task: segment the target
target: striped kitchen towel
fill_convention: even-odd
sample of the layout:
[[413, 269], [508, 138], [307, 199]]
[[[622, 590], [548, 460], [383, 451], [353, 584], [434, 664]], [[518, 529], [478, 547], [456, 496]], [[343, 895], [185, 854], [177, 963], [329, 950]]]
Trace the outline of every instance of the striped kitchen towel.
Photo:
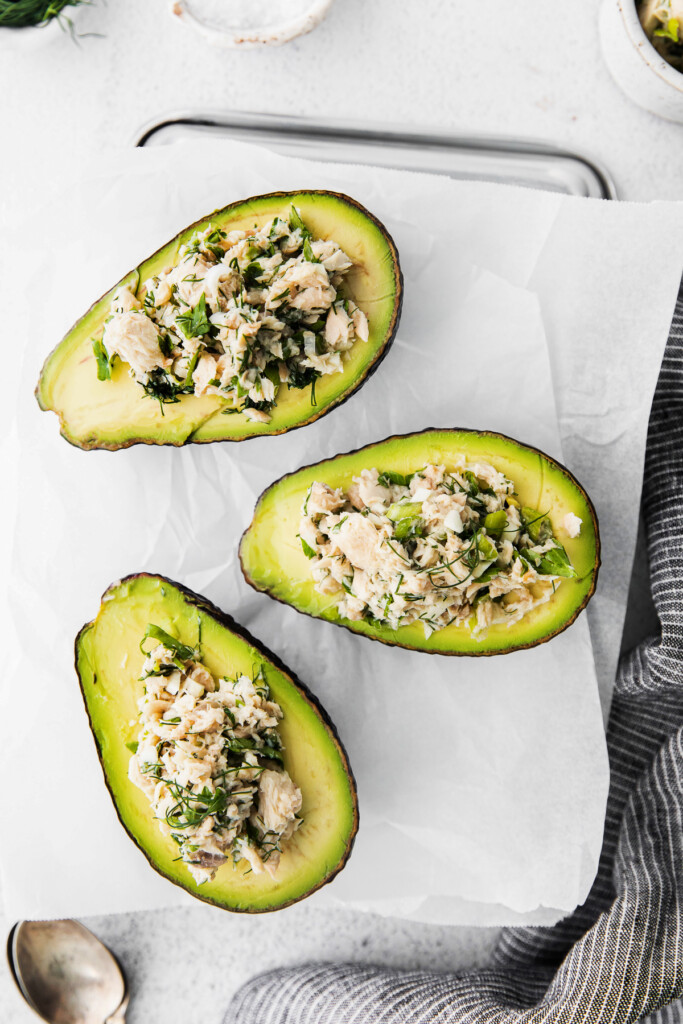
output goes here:
[[273, 971], [252, 980], [235, 995], [224, 1024], [425, 1024], [531, 1022], [628, 1024], [648, 1017], [650, 1024], [683, 1023], [683, 290], [682, 286], [653, 403], [648, 436], [643, 499], [654, 600], [662, 633], [642, 643], [620, 665], [608, 730], [611, 782], [604, 842], [597, 878], [587, 902], [568, 918], [552, 928], [505, 929], [489, 968], [456, 975], [401, 971], [354, 964], [315, 964]]

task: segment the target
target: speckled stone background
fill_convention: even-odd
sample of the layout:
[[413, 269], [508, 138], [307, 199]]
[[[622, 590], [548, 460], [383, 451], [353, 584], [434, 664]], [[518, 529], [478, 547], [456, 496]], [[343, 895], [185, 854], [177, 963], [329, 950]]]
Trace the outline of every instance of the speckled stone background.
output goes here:
[[[80, 156], [98, 155], [106, 162], [108, 146], [128, 144], [142, 123], [179, 110], [242, 109], [533, 137], [583, 151], [607, 165], [623, 199], [683, 198], [683, 128], [657, 119], [634, 106], [618, 91], [601, 61], [597, 33], [598, 0], [529, 0], [523, 5], [493, 0], [483, 8], [447, 0], [338, 0], [326, 22], [309, 36], [276, 50], [241, 53], [212, 49], [169, 17], [170, 0], [94, 0], [94, 7], [80, 12], [75, 23], [84, 36], [76, 46], [68, 36], [0, 33], [0, 203], [16, 211], [29, 208], [51, 180], [61, 179]], [[133, 996], [128, 1018], [131, 1024], [218, 1024], [231, 992], [256, 971], [315, 958], [341, 958], [444, 970], [484, 963], [496, 931], [426, 926], [343, 911], [319, 910], [305, 903], [279, 913], [250, 919], [203, 906], [89, 919], [85, 923], [115, 950], [130, 980]], [[20, 1000], [3, 963], [0, 967], [0, 1021], [10, 1024], [36, 1019]], [[626, 647], [645, 631], [650, 618], [647, 606], [635, 604], [627, 618]], [[637, 579], [645, 579], [641, 560]], [[0, 929], [12, 924], [0, 917]]]

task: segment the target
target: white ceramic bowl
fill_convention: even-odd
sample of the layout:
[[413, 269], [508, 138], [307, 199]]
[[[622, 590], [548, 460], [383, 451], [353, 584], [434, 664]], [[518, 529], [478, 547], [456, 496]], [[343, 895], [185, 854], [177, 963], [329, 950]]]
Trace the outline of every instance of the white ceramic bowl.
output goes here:
[[228, 18], [223, 17], [214, 21], [201, 15], [201, 3], [194, 3], [190, 0], [176, 0], [172, 5], [172, 12], [185, 24], [197, 30], [212, 44], [229, 48], [252, 49], [267, 45], [281, 45], [314, 29], [326, 16], [334, 0], [310, 0], [309, 5], [297, 4], [296, 12], [289, 16], [285, 15], [278, 20], [272, 20], [267, 24], [253, 24], [248, 27], [231, 26]]
[[600, 16], [600, 36], [603, 55], [607, 65], [616, 82], [633, 101], [647, 110], [671, 121], [683, 123], [683, 74], [667, 63], [653, 47], [641, 25], [636, 8], [636, 0], [603, 0]]

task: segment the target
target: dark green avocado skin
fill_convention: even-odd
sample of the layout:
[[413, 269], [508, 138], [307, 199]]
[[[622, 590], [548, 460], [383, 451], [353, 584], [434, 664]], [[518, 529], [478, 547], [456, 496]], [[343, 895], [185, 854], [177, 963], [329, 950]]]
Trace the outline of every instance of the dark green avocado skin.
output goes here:
[[[598, 518], [593, 503], [575, 476], [563, 465], [537, 448], [500, 433], [459, 427], [447, 428], [430, 427], [410, 434], [394, 435], [317, 463], [308, 464], [293, 472], [285, 474], [263, 491], [256, 504], [253, 520], [242, 536], [239, 551], [242, 574], [252, 588], [311, 617], [318, 618], [380, 643], [423, 653], [460, 657], [490, 657], [527, 649], [549, 641], [572, 625], [595, 592], [601, 562]], [[381, 447], [423, 439], [428, 442], [434, 435], [482, 439], [493, 446], [502, 443], [536, 457], [562, 481], [563, 485], [580, 495], [587, 526], [584, 531], [591, 544], [590, 567], [582, 580], [583, 589], [570, 613], [550, 626], [542, 635], [525, 642], [515, 642], [516, 624], [508, 629], [512, 641], [509, 646], [489, 649], [483, 643], [473, 650], [416, 645], [401, 639], [401, 632], [343, 619], [337, 615], [322, 614], [304, 607], [269, 586], [256, 574], [254, 560], [245, 553], [264, 506], [264, 502], [283, 485], [321, 466], [328, 468], [343, 459], [356, 459], [355, 472], [373, 465], [381, 469], [396, 468], [381, 461]], [[488, 459], [495, 465], [497, 455], [492, 451]], [[280, 577], [285, 580], [287, 573], [281, 566]], [[275, 544], [270, 544], [270, 555], [275, 551]]]
[[[254, 649], [292, 682], [302, 699], [313, 708], [333, 741], [348, 781], [352, 804], [352, 826], [343, 856], [327, 876], [300, 896], [272, 906], [254, 908], [229, 906], [202, 894], [201, 890], [185, 888], [193, 897], [211, 905], [237, 913], [257, 914], [277, 911], [298, 902], [332, 881], [345, 866], [353, 849], [359, 825], [357, 785], [347, 754], [334, 724], [314, 694], [284, 663], [281, 658], [253, 636], [250, 632], [206, 598], [170, 578], [154, 573], [143, 572], [130, 574], [111, 584], [103, 594], [102, 601], [116, 587], [142, 579], [148, 579], [167, 584], [181, 593], [190, 608], [195, 608], [211, 618], [221, 627]], [[105, 782], [121, 825], [155, 871], [168, 880], [178, 884], [162, 870], [124, 820], [105, 768], [104, 755], [90, 715], [84, 684], [79, 668], [79, 657], [82, 638], [93, 625], [94, 621], [85, 624], [77, 634], [74, 645], [75, 665], [88, 722], [95, 745]]]

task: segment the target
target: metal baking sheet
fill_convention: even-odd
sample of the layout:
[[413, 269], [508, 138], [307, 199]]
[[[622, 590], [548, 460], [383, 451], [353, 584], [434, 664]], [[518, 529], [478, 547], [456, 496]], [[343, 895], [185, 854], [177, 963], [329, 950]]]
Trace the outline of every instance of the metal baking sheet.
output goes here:
[[[617, 199], [616, 188], [608, 172], [596, 163], [575, 152], [533, 141], [487, 136], [478, 137], [408, 129], [366, 126], [362, 128], [336, 121], [323, 122], [295, 117], [237, 112], [219, 113], [185, 112], [152, 122], [139, 131], [134, 140], [136, 146], [157, 146], [204, 137], [224, 138], [261, 144], [283, 154], [341, 163], [370, 164], [446, 175], [460, 179], [472, 179], [523, 186], [586, 197]], [[648, 565], [641, 523], [622, 647], [623, 653], [657, 629], [657, 620], [650, 595]]]
[[213, 113], [185, 112], [156, 121], [142, 128], [134, 140], [136, 146], [164, 145], [201, 136], [245, 141], [264, 145], [282, 154], [341, 163], [368, 164], [446, 175], [456, 178], [512, 184], [580, 196], [607, 199], [617, 198], [614, 184], [607, 170], [580, 154], [544, 143], [489, 136], [471, 136], [399, 127], [357, 126], [338, 121], [320, 121], [289, 116], [235, 112]]

